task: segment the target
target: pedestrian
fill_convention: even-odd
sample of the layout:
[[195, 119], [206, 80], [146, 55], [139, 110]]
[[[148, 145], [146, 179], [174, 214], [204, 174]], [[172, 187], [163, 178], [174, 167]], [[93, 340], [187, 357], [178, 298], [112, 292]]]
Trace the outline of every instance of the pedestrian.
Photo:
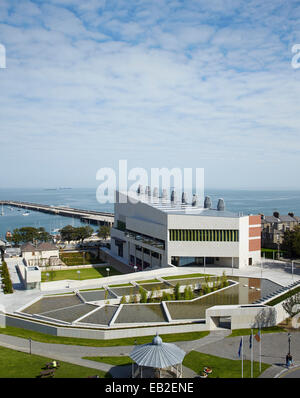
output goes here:
[[289, 368], [292, 364], [292, 357], [290, 353], [289, 352], [286, 356], [286, 365], [288, 369], [289, 369]]

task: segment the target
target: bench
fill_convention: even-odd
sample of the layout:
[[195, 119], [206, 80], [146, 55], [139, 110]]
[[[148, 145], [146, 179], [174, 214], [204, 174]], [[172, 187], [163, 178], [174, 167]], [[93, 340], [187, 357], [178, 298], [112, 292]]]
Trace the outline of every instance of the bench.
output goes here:
[[41, 371], [39, 376], [40, 378], [47, 377], [53, 377], [55, 372], [55, 369], [49, 369]]

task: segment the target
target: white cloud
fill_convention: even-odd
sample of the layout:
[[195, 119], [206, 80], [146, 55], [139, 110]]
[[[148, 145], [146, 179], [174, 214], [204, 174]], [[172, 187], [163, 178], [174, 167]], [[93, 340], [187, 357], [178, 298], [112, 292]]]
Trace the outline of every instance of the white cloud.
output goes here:
[[[57, 177], [58, 168], [63, 164], [71, 170], [77, 169], [83, 185], [86, 179], [94, 179], [91, 171], [126, 157], [138, 166], [146, 165], [156, 167], [162, 161], [166, 167], [184, 166], [191, 167], [209, 166], [212, 184], [225, 183], [236, 185], [247, 175], [250, 184], [262, 185], [273, 181], [273, 172], [290, 174], [291, 161], [299, 167], [299, 88], [300, 74], [290, 67], [288, 41], [297, 34], [294, 30], [293, 8], [285, 9], [284, 19], [273, 4], [262, 5], [251, 1], [248, 8], [236, 2], [230, 7], [230, 2], [139, 2], [133, 3], [96, 1], [82, 2], [74, 0], [41, 5], [22, 1], [14, 4], [14, 14], [3, 12], [0, 27], [0, 41], [6, 45], [8, 57], [6, 70], [0, 70], [0, 141], [7, 149], [1, 157], [4, 166], [12, 156], [25, 156], [28, 160], [20, 172], [15, 165], [7, 172], [6, 183], [20, 181], [32, 166], [37, 156], [45, 159], [51, 173]], [[254, 162], [274, 162], [274, 169], [268, 168], [261, 181], [257, 181], [257, 168], [251, 169]], [[240, 162], [235, 176], [225, 172], [233, 167], [234, 161]], [[86, 171], [75, 161], [79, 159], [89, 165]], [[217, 177], [220, 167], [224, 170], [226, 176]], [[283, 148], [289, 160], [282, 159]], [[275, 31], [281, 23], [283, 30]]]

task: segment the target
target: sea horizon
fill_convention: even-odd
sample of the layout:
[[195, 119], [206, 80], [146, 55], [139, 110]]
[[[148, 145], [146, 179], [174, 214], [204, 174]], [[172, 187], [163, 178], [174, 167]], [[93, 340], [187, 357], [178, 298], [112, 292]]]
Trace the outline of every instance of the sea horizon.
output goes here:
[[[212, 207], [216, 207], [219, 198], [224, 198], [226, 209], [233, 212], [240, 212], [245, 215], [250, 214], [257, 214], [272, 215], [275, 210], [284, 215], [291, 212], [300, 217], [300, 190], [262, 190], [210, 189], [206, 188], [204, 193], [212, 198]], [[98, 203], [96, 195], [97, 188], [48, 189], [46, 188], [30, 188], [0, 188], [0, 200], [12, 200], [29, 202], [56, 206], [60, 205], [82, 209], [109, 212], [114, 212], [114, 203]], [[4, 206], [4, 216], [0, 216], [0, 237], [4, 238], [6, 232], [25, 226], [44, 227], [48, 232], [52, 232], [66, 225], [72, 225], [77, 226], [86, 224], [81, 223], [79, 219], [60, 216], [31, 211], [29, 216], [24, 217], [21, 212], [16, 209], [10, 210], [8, 206]], [[192, 199], [191, 193], [188, 193], [188, 201]], [[94, 226], [95, 231], [98, 228]]]

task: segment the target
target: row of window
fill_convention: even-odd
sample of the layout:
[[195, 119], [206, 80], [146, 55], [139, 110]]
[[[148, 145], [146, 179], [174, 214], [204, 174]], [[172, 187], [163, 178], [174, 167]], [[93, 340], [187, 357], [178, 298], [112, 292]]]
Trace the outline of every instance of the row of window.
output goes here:
[[239, 230], [197, 230], [183, 229], [185, 230], [179, 229], [169, 229], [169, 241], [203, 241], [238, 242], [239, 240]]

